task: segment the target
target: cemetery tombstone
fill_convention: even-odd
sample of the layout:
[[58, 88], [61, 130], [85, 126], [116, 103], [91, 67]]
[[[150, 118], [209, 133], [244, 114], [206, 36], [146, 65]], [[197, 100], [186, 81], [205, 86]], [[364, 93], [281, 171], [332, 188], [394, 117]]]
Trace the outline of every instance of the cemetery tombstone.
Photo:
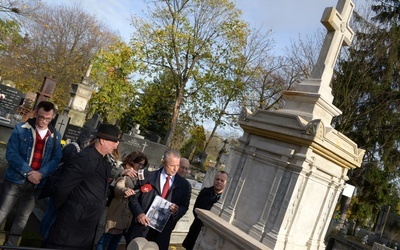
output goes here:
[[82, 127], [76, 126], [70, 123], [66, 126], [63, 138], [65, 140], [77, 141], [77, 140], [79, 136], [82, 131]]
[[33, 110], [35, 101], [37, 97], [37, 94], [32, 92], [27, 92], [25, 95], [24, 102], [23, 100], [22, 106], [24, 109], [29, 110]]
[[[25, 99], [24, 97], [22, 103], [20, 106], [18, 112], [20, 116], [21, 114], [21, 120], [25, 120], [29, 118], [32, 113], [34, 109], [35, 101], [37, 98], [37, 94], [32, 92], [27, 92], [25, 95]], [[22, 118], [23, 116], [24, 118], [24, 119]]]
[[17, 110], [20, 104], [23, 95], [21, 91], [12, 87], [0, 84], [0, 94], [2, 94], [6, 97], [0, 100], [0, 117], [7, 118], [9, 118], [11, 114], [12, 115], [17, 113]]
[[36, 108], [38, 104], [42, 101], [48, 101], [52, 96], [56, 87], [57, 82], [53, 79], [49, 77], [44, 77], [44, 79], [41, 90], [38, 93], [37, 91], [37, 96], [36, 101], [34, 107]]
[[153, 134], [151, 135], [150, 135], [148, 139], [151, 141], [156, 143], [160, 143], [161, 141], [161, 137], [157, 135]]
[[23, 95], [21, 91], [14, 88], [6, 85], [0, 84], [0, 93], [2, 97], [0, 101], [0, 141], [4, 143], [8, 141], [9, 137], [10, 137], [14, 126], [17, 121], [15, 117]]
[[69, 117], [65, 115], [58, 114], [54, 120], [54, 126], [56, 130], [60, 132], [61, 136], [61, 138], [63, 138], [67, 127], [69, 123], [70, 117]]
[[151, 167], [156, 168], [160, 166], [162, 157], [164, 152], [167, 148], [165, 145], [159, 144], [148, 140], [135, 137], [124, 133], [122, 138], [123, 142], [120, 143], [119, 148], [120, 155], [123, 156], [135, 151], [143, 152], [148, 158], [150, 168]]
[[92, 95], [93, 91], [91, 86], [92, 82], [89, 77], [92, 66], [93, 65], [89, 65], [89, 67], [85, 75], [82, 79], [82, 83], [71, 83], [71, 97], [69, 102], [68, 107], [63, 110], [64, 114], [71, 117], [70, 123], [73, 125], [82, 127], [84, 125], [86, 118], [86, 111], [87, 105]]
[[283, 95], [286, 101], [284, 108], [273, 111], [259, 109], [238, 122], [244, 131], [243, 136], [239, 139], [240, 145], [231, 149], [229, 162], [230, 178], [223, 195], [210, 211], [200, 209], [196, 212], [205, 225], [196, 242], [195, 249], [218, 249], [222, 250], [249, 249], [306, 249], [310, 250], [325, 249], [325, 236], [339, 196], [344, 187], [349, 169], [360, 168], [365, 151], [357, 147], [357, 144], [333, 128], [331, 122], [333, 117], [341, 114], [340, 110], [333, 105], [333, 97], [330, 85], [337, 56], [342, 46], [350, 44], [353, 34], [349, 26], [349, 22], [355, 4], [350, 0], [339, 0], [336, 7], [326, 8], [321, 21], [327, 29], [327, 34], [317, 63], [310, 77], [297, 85], [295, 89], [284, 91]]
[[210, 166], [209, 166], [206, 173], [203, 181], [202, 188], [206, 187], [210, 187], [214, 185], [214, 179], [215, 175], [218, 171], [218, 168]]
[[390, 210], [390, 206], [384, 206], [382, 207], [376, 222], [375, 229], [375, 234], [381, 236], [382, 236], [385, 228], [386, 223]]

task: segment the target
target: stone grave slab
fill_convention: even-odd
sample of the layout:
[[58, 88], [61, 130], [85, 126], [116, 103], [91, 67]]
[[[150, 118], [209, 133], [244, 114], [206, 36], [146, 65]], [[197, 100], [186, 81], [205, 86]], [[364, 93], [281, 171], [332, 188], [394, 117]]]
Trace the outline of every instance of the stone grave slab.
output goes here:
[[124, 134], [122, 138], [123, 142], [120, 143], [119, 148], [119, 152], [122, 157], [127, 154], [131, 153], [133, 151], [139, 151], [144, 153], [148, 158], [150, 167], [157, 167], [161, 165], [161, 160], [164, 152], [167, 148], [167, 146], [144, 139], [138, 138], [130, 135]]
[[63, 138], [65, 140], [70, 139], [72, 141], [77, 141], [78, 137], [82, 130], [82, 127], [77, 126], [70, 124], [69, 123], [65, 130], [65, 132]]
[[0, 84], [0, 94], [4, 94], [5, 98], [1, 100], [0, 101], [0, 117], [5, 117], [9, 115], [10, 114], [15, 114], [20, 104], [21, 100], [23, 96], [22, 91], [19, 90], [5, 85]]

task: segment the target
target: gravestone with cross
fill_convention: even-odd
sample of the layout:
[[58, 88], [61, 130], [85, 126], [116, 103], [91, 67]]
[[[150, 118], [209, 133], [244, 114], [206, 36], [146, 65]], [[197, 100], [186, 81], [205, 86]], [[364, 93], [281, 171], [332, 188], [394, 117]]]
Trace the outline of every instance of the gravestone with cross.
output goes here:
[[349, 26], [350, 19], [354, 8], [354, 3], [350, 0], [339, 0], [336, 8], [330, 7], [326, 8], [322, 16], [321, 20], [327, 31], [321, 51], [316, 64], [313, 68], [311, 75], [308, 79], [303, 80], [295, 89], [284, 91], [283, 95], [287, 102], [283, 108], [279, 112], [295, 114], [300, 114], [300, 117], [309, 122], [317, 118], [322, 121], [325, 125], [330, 126], [332, 118], [341, 114], [340, 110], [332, 104], [333, 100], [332, 90], [330, 85], [334, 69], [335, 64], [339, 55], [342, 46], [349, 46], [355, 34]]
[[61, 138], [63, 138], [67, 127], [69, 123], [70, 117], [66, 116], [67, 115], [58, 114], [55, 119], [54, 127], [60, 132], [61, 136]]
[[327, 29], [327, 34], [324, 41], [321, 52], [311, 74], [311, 78], [316, 79], [322, 79], [321, 85], [329, 85], [331, 81], [334, 67], [342, 46], [349, 46], [354, 36], [354, 33], [349, 25], [350, 19], [355, 5], [350, 1], [339, 1], [336, 7], [337, 8], [331, 7], [326, 8], [321, 19], [321, 21]]
[[319, 57], [310, 78], [303, 81], [293, 90], [289, 90], [282, 93], [286, 101], [284, 108], [275, 111], [259, 110], [243, 116], [239, 123], [244, 132], [239, 145], [231, 148], [229, 158], [226, 163], [229, 174], [228, 184], [219, 202], [214, 205], [211, 211], [200, 210], [196, 211], [205, 226], [199, 235], [194, 248], [199, 250], [217, 248], [221, 250], [256, 249], [303, 249], [314, 250], [325, 249], [325, 236], [339, 197], [348, 179], [347, 174], [349, 170], [360, 167], [365, 151], [358, 148], [356, 143], [331, 127], [331, 119], [342, 112], [332, 104], [333, 98], [330, 84], [336, 60], [343, 45], [349, 45], [353, 34], [348, 24], [355, 4], [350, 0], [339, 0], [336, 8], [326, 8], [321, 21], [327, 29], [326, 38]]
[[159, 144], [143, 138], [137, 137], [127, 134], [123, 134], [122, 138], [123, 142], [119, 144], [119, 151], [121, 156], [127, 155], [133, 151], [137, 151], [142, 152], [148, 157], [149, 165], [152, 167], [159, 167], [161, 164], [161, 159], [164, 152], [167, 148], [165, 145]]

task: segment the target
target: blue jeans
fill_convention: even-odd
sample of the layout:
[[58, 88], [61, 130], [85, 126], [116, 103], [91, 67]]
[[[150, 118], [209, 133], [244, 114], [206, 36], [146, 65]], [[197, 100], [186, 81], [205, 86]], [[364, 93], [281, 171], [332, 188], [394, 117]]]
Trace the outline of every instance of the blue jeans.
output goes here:
[[48, 206], [46, 211], [40, 223], [40, 226], [39, 230], [43, 240], [46, 240], [49, 234], [51, 227], [55, 221], [55, 220], [57, 216], [57, 210], [55, 207], [54, 197], [49, 197], [48, 200]]
[[103, 233], [97, 244], [96, 250], [116, 250], [121, 239], [123, 235], [121, 234], [115, 234]]
[[2, 189], [0, 193], [0, 224], [2, 224], [9, 214], [13, 208], [15, 204], [19, 201], [19, 205], [16, 211], [15, 219], [11, 227], [10, 232], [5, 242], [5, 245], [13, 246], [17, 246], [19, 238], [22, 233], [35, 206], [35, 198], [37, 198], [41, 190], [34, 190], [35, 185], [27, 181], [22, 184], [16, 184], [11, 182], [7, 180], [4, 180]]

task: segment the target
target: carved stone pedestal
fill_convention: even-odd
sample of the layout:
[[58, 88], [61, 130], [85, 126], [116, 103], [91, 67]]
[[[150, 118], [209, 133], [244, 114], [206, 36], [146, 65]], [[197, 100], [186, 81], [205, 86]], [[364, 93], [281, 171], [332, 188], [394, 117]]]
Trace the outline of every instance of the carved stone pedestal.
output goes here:
[[[221, 199], [210, 211], [214, 214], [205, 213], [200, 216], [206, 227], [196, 243], [197, 249], [288, 249], [325, 249], [324, 239], [339, 196], [344, 188], [348, 170], [361, 166], [364, 150], [358, 149], [356, 144], [344, 135], [332, 128], [331, 123], [333, 117], [341, 114], [340, 110], [332, 104], [333, 98], [330, 86], [334, 66], [342, 44], [349, 45], [353, 35], [349, 23], [354, 5], [351, 0], [339, 0], [336, 8], [326, 8], [321, 21], [328, 30], [320, 56], [310, 79], [306, 79], [294, 89], [282, 93], [286, 101], [285, 108], [275, 111], [259, 110], [249, 116], [247, 111], [242, 113], [240, 124], [244, 131], [239, 146], [231, 150], [230, 160], [228, 161], [229, 183]], [[245, 245], [244, 241], [251, 245]], [[257, 245], [254, 241], [261, 243]]]
[[[211, 211], [214, 215], [205, 215], [204, 221], [211, 220], [206, 216], [211, 216], [217, 225], [211, 223], [205, 231], [215, 231], [223, 240], [219, 249], [228, 249], [223, 245], [230, 240], [227, 236], [230, 232], [238, 230], [264, 245], [264, 249], [325, 249], [324, 238], [337, 201], [347, 179], [347, 171], [352, 168], [358, 167], [361, 163], [364, 151], [357, 148], [357, 145], [342, 134], [330, 127], [326, 127], [319, 119], [303, 125], [301, 118], [288, 114], [260, 110], [240, 123], [245, 132], [241, 140], [241, 145], [234, 149], [228, 162], [230, 179], [221, 201], [214, 206]], [[198, 239], [200, 246], [207, 244], [200, 239], [209, 239], [208, 235]], [[224, 230], [226, 222], [231, 225], [228, 232]], [[215, 216], [219, 216], [221, 220], [215, 220]], [[239, 247], [229, 249], [247, 249]], [[208, 249], [201, 247], [197, 249]]]

